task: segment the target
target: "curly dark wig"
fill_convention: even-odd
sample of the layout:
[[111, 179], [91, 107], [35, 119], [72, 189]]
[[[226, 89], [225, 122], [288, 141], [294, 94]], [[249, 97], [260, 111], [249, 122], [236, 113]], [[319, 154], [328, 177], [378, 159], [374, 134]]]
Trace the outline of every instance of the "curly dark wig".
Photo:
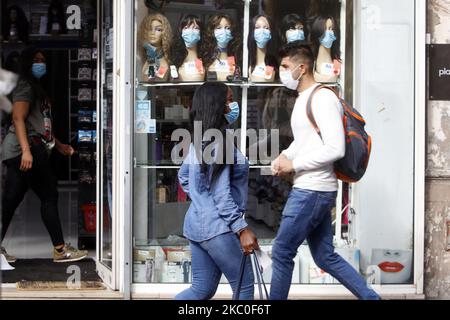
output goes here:
[[235, 56], [237, 65], [241, 60], [241, 52], [242, 42], [241, 38], [240, 33], [236, 24], [229, 15], [225, 14], [218, 14], [213, 16], [209, 19], [203, 39], [201, 50], [201, 55], [203, 58], [204, 67], [209, 68], [219, 56], [220, 51], [218, 47], [214, 32], [217, 27], [219, 26], [222, 19], [225, 19], [229, 21], [231, 26], [231, 31], [234, 38], [230, 42], [228, 45], [227, 52], [229, 56]]
[[182, 31], [186, 26], [190, 26], [196, 24], [200, 27], [201, 39], [197, 45], [198, 49], [202, 47], [203, 31], [203, 23], [199, 17], [195, 15], [187, 14], [181, 20], [178, 27], [178, 32], [174, 37], [172, 42], [171, 53], [170, 55], [172, 63], [179, 69], [183, 63], [188, 55], [188, 51], [185, 45], [184, 41], [182, 37]]

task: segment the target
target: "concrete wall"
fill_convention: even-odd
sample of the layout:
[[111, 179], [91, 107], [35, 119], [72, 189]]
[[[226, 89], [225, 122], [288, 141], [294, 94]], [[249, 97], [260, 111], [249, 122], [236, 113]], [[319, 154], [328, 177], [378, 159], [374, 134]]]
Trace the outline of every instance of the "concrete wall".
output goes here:
[[[428, 101], [428, 141], [427, 160], [426, 208], [425, 253], [425, 293], [428, 299], [450, 299], [450, 253], [447, 249], [447, 223], [450, 219], [450, 102]], [[433, 44], [450, 44], [450, 0], [428, 0], [428, 28]]]

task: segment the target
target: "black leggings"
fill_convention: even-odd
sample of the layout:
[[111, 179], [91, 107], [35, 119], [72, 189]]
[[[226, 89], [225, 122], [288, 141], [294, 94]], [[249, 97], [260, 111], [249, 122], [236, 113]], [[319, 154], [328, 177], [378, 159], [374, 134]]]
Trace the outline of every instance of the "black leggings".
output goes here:
[[33, 190], [39, 198], [41, 202], [41, 213], [42, 219], [49, 233], [54, 246], [59, 246], [65, 243], [63, 237], [61, 223], [59, 218], [58, 205], [57, 179], [50, 166], [48, 154], [45, 146], [42, 144], [32, 144], [31, 149], [33, 160], [32, 170], [25, 172], [21, 172], [20, 167], [22, 156], [5, 161], [7, 168], [6, 181], [4, 186], [2, 204], [2, 225], [1, 240], [3, 241], [16, 210], [22, 201], [29, 188]]

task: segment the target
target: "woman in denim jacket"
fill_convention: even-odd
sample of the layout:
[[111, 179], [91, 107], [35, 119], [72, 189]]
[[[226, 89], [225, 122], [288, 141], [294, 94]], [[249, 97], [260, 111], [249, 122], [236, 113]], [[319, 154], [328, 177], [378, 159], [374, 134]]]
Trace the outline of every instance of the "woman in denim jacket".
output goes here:
[[[237, 286], [242, 256], [259, 249], [256, 237], [248, 227], [244, 217], [247, 202], [249, 165], [247, 160], [226, 136], [228, 126], [239, 118], [239, 105], [233, 101], [233, 93], [224, 83], [210, 82], [200, 87], [194, 95], [191, 117], [192, 122], [202, 126], [202, 138], [210, 133], [221, 137], [208, 142], [191, 143], [189, 151], [178, 174], [180, 184], [192, 201], [185, 218], [184, 227], [184, 236], [189, 239], [192, 252], [192, 262], [193, 282], [191, 287], [176, 296], [176, 300], [210, 300], [215, 294], [223, 273], [226, 277], [234, 293]], [[251, 262], [247, 258], [239, 299], [244, 300], [252, 300], [254, 296], [254, 280]], [[230, 143], [220, 143], [220, 139]]]

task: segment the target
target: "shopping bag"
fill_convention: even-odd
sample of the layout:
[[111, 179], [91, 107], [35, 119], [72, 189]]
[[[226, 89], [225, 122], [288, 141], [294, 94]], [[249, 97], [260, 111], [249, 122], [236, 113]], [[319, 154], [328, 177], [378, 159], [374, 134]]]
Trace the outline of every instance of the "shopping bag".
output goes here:
[[[269, 296], [267, 288], [263, 278], [263, 270], [261, 266], [260, 262], [256, 254], [252, 253], [250, 256], [250, 260], [252, 258], [255, 265], [256, 273], [256, 277], [258, 286], [259, 296], [260, 300], [265, 300], [263, 299], [269, 300]], [[246, 262], [247, 260], [247, 256], [243, 255], [240, 268], [238, 282], [236, 289], [233, 296], [233, 300], [239, 300], [243, 277], [244, 275]], [[263, 295], [264, 292], [265, 298]]]

